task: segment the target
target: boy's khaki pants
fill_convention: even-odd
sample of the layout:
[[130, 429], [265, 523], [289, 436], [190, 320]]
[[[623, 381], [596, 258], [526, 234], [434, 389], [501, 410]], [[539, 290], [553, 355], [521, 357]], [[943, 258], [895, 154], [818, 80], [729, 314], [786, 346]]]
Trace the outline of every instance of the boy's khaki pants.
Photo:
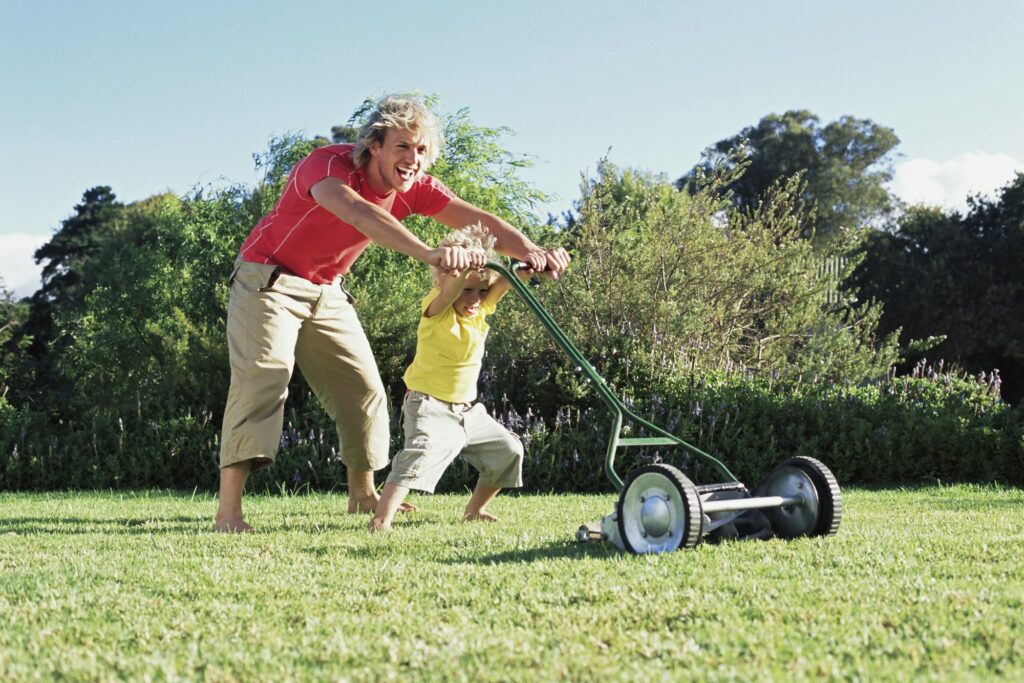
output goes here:
[[223, 467], [251, 459], [254, 468], [271, 464], [281, 441], [285, 400], [295, 362], [337, 427], [342, 463], [356, 471], [378, 470], [388, 465], [389, 429], [386, 395], [370, 346], [341, 279], [330, 285], [316, 285], [303, 278], [285, 274], [275, 266], [238, 261], [232, 279], [227, 324], [231, 381], [223, 424], [219, 466]]
[[406, 395], [403, 405], [404, 447], [394, 458], [387, 482], [431, 493], [452, 461], [460, 455], [481, 474], [477, 483], [500, 488], [521, 487], [524, 449], [519, 439], [490, 416], [482, 404], [450, 403], [417, 391], [410, 391]]

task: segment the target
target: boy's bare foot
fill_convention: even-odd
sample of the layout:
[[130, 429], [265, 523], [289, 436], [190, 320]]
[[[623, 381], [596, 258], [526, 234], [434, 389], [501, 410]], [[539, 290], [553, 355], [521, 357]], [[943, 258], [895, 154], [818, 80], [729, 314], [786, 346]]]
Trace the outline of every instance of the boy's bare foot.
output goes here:
[[463, 522], [478, 521], [497, 522], [501, 520], [498, 517], [485, 510], [478, 510], [480, 511], [473, 512], [467, 511], [464, 515]]
[[214, 530], [221, 533], [238, 533], [251, 532], [255, 529], [250, 525], [246, 523], [240, 518], [227, 518], [223, 519], [217, 518], [215, 522]]
[[[375, 512], [380, 496], [374, 495], [369, 497], [354, 497], [350, 496], [348, 502], [348, 513], [352, 514], [371, 513]], [[412, 512], [417, 510], [416, 506], [403, 502], [398, 509], [399, 513]]]
[[371, 532], [375, 532], [392, 531], [391, 523], [386, 523], [380, 519], [375, 517], [371, 519], [368, 525], [368, 530]]

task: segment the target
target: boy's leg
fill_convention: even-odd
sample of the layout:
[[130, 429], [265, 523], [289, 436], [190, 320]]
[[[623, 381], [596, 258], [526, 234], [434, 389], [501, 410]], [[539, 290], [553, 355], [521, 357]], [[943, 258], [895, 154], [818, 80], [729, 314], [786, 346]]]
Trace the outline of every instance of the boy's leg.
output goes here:
[[477, 520], [498, 521], [497, 517], [486, 510], [486, 506], [493, 500], [501, 488], [522, 486], [522, 464], [524, 451], [520, 440], [488, 415], [482, 404], [477, 404], [464, 414], [464, 424], [469, 441], [461, 455], [480, 473], [478, 483], [466, 508], [464, 517], [466, 521]]
[[497, 495], [501, 491], [500, 487], [489, 486], [478, 482], [464, 513], [464, 521], [474, 521], [479, 520], [497, 522], [499, 518], [487, 511], [486, 507]]
[[459, 453], [466, 440], [460, 414], [452, 409], [450, 405], [421, 393], [413, 391], [406, 394], [403, 405], [403, 430], [405, 437], [403, 449], [393, 459], [385, 490], [392, 486], [432, 492], [446, 469]]
[[464, 414], [464, 424], [468, 440], [461, 456], [480, 472], [480, 483], [489, 486], [501, 488], [517, 488], [522, 486], [522, 467], [524, 451], [521, 441], [490, 416], [483, 405], [478, 403]]
[[369, 524], [369, 531], [377, 531], [390, 529], [395, 515], [399, 509], [409, 491], [407, 487], [388, 482], [384, 487], [382, 496], [377, 504], [375, 513]]
[[343, 289], [336, 284], [324, 287], [313, 318], [307, 321], [299, 335], [296, 351], [296, 359], [301, 371], [327, 413], [336, 422], [342, 462], [346, 465], [349, 490], [348, 513], [373, 512], [378, 500], [372, 472], [387, 466], [390, 443], [390, 431], [386, 393], [369, 344], [355, 310]]

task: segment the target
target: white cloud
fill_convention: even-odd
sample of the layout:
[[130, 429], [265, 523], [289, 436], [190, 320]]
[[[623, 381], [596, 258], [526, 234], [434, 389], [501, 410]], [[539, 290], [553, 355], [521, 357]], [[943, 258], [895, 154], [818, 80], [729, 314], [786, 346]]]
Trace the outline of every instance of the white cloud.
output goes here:
[[18, 298], [29, 296], [40, 288], [40, 276], [42, 268], [33, 259], [34, 252], [51, 238], [48, 234], [12, 233], [10, 234], [0, 234], [0, 272], [6, 288], [13, 291]]
[[995, 191], [1006, 185], [1013, 178], [1015, 173], [1024, 171], [1024, 163], [1008, 155], [979, 152], [963, 154], [945, 162], [937, 162], [926, 158], [910, 159], [896, 166], [891, 188], [893, 193], [909, 204], [923, 204], [966, 212], [968, 196], [978, 194], [993, 197]]

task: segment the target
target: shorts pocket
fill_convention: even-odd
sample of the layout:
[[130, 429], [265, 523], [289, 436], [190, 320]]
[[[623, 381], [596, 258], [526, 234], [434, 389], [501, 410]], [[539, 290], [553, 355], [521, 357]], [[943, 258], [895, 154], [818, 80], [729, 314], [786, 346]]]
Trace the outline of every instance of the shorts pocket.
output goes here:
[[424, 438], [407, 443], [405, 448], [396, 455], [392, 463], [392, 469], [396, 476], [406, 479], [412, 479], [420, 476], [423, 463], [429, 455], [429, 440]]
[[429, 396], [415, 391], [407, 394], [403, 402], [403, 413], [407, 413], [413, 415], [419, 414], [424, 411], [431, 400]]

